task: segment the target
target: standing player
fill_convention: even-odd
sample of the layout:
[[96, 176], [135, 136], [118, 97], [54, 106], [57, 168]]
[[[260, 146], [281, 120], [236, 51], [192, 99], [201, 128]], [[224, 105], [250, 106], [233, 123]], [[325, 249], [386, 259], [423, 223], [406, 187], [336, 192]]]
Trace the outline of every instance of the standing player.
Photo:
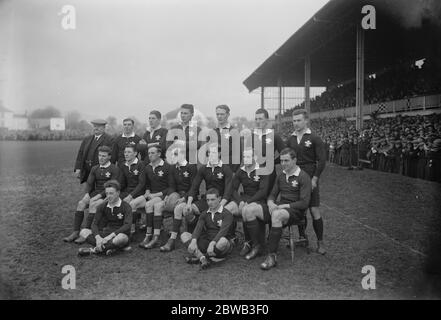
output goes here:
[[171, 170], [171, 166], [160, 157], [162, 152], [159, 146], [151, 146], [148, 150], [148, 154], [150, 162], [145, 168], [144, 173], [141, 177], [140, 184], [146, 184], [146, 190], [144, 195], [146, 215], [146, 235], [144, 239], [139, 245], [142, 248], [147, 249], [151, 249], [159, 245], [159, 238], [162, 225], [162, 201], [174, 192], [174, 182]]
[[105, 127], [107, 123], [105, 120], [98, 119], [91, 122], [93, 125], [93, 134], [83, 139], [79, 150], [77, 154], [74, 171], [76, 176], [80, 181], [80, 183], [86, 182], [90, 172], [91, 168], [99, 163], [98, 158], [98, 148], [101, 146], [107, 146], [111, 148], [113, 144], [112, 138], [105, 133]]
[[189, 192], [191, 188], [192, 182], [195, 178], [197, 173], [197, 164], [189, 164], [185, 158], [186, 154], [185, 146], [183, 146], [174, 150], [174, 156], [177, 158], [172, 162], [176, 165], [172, 168], [174, 183], [176, 191], [168, 197], [167, 201], [163, 201], [164, 209], [173, 211], [173, 227], [169, 239], [165, 245], [160, 248], [161, 252], [168, 252], [173, 250], [175, 246], [175, 241], [179, 232], [183, 216], [183, 212], [187, 201]]
[[143, 136], [143, 137], [138, 146], [138, 150], [140, 151], [141, 155], [141, 159], [146, 162], [149, 161], [147, 153], [148, 149], [152, 146], [159, 146], [163, 152], [162, 158], [165, 159], [166, 143], [168, 129], [161, 127], [161, 120], [162, 116], [159, 111], [154, 110], [150, 112], [148, 122], [149, 120], [149, 126]]
[[[139, 182], [140, 178], [144, 173], [145, 163], [137, 158], [138, 153], [135, 144], [129, 144], [124, 148], [125, 163], [120, 167], [121, 171], [120, 179], [121, 183], [121, 192], [120, 197], [127, 203], [131, 204], [133, 200], [140, 196], [144, 194], [145, 190], [137, 189]], [[131, 231], [132, 235], [135, 231], [136, 222], [139, 218], [136, 210], [138, 206], [134, 205], [134, 209], [132, 210], [133, 220]], [[143, 207], [144, 205], [139, 207]]]
[[197, 150], [201, 147], [201, 142], [197, 140], [201, 131], [201, 128], [194, 124], [192, 120], [194, 113], [194, 106], [191, 104], [182, 104], [180, 111], [181, 123], [171, 128], [168, 133], [167, 140], [167, 147], [169, 147], [177, 140], [181, 141], [185, 141], [186, 147], [186, 160], [191, 164], [197, 164], [197, 156], [196, 158]]
[[207, 210], [207, 202], [203, 197], [199, 200], [194, 201], [200, 187], [202, 180], [204, 180], [206, 185], [206, 190], [213, 188], [217, 189], [222, 198], [220, 205], [223, 207], [229, 202], [232, 190], [232, 181], [233, 173], [228, 165], [222, 163], [220, 159], [220, 155], [217, 144], [217, 143], [209, 145], [208, 159], [207, 164], [200, 167], [192, 185], [190, 192], [189, 190], [187, 203], [184, 209], [183, 213], [186, 219], [188, 227], [192, 230], [192, 228], [196, 223], [198, 218], [203, 211]]
[[[221, 148], [221, 160], [228, 160], [228, 164], [233, 173], [236, 172], [240, 165], [240, 135], [238, 129], [233, 126], [229, 123], [228, 119], [230, 115], [230, 108], [226, 105], [220, 105], [216, 107], [216, 115], [218, 122], [217, 127], [214, 129], [217, 134], [218, 138], [217, 142]], [[226, 146], [228, 146], [228, 154], [226, 151]]]
[[[307, 124], [308, 115], [305, 109], [299, 109], [293, 111], [293, 119], [294, 131], [288, 140], [288, 146], [296, 151], [298, 159], [298, 164], [302, 170], [306, 172], [311, 178], [312, 189], [311, 200], [309, 205], [309, 209], [313, 219], [313, 228], [317, 238], [317, 252], [324, 255], [326, 252], [323, 242], [323, 222], [319, 208], [320, 204], [319, 191], [319, 178], [325, 167], [326, 163], [326, 153], [323, 142], [320, 137], [312, 133]], [[305, 237], [305, 231], [303, 228], [299, 228], [300, 237]]]
[[103, 203], [98, 206], [96, 216], [90, 229], [82, 229], [80, 233], [93, 248], [80, 248], [78, 254], [81, 256], [92, 254], [104, 253], [109, 256], [116, 251], [127, 246], [129, 242], [129, 236], [132, 220], [131, 209], [129, 205], [121, 200], [120, 195], [120, 186], [117, 180], [109, 180], [104, 185], [107, 203]]
[[[269, 175], [258, 175], [259, 164], [256, 161], [253, 153], [253, 149], [249, 148], [244, 150], [243, 155], [243, 166], [237, 171], [233, 178], [233, 182], [232, 186], [234, 202], [230, 202], [234, 205], [234, 210], [236, 210], [242, 215], [244, 227], [251, 241], [252, 247], [248, 241], [246, 241], [243, 248], [240, 253], [241, 256], [245, 256], [245, 259], [250, 260], [262, 253], [265, 239], [265, 225], [271, 222], [271, 218], [266, 201], [270, 187], [269, 182]], [[239, 196], [238, 189], [241, 184], [243, 188], [243, 194]]]
[[[262, 270], [268, 270], [276, 266], [277, 262], [277, 251], [282, 233], [282, 228], [300, 222], [304, 217], [309, 204], [311, 193], [311, 180], [307, 173], [300, 169], [296, 162], [296, 154], [293, 149], [287, 148], [280, 153], [280, 159], [283, 172], [276, 177], [274, 186], [268, 198], [268, 205], [271, 216], [272, 227], [271, 228], [268, 243], [268, 256], [261, 265]], [[275, 202], [280, 193], [280, 202]]]
[[104, 183], [112, 179], [119, 179], [119, 175], [120, 171], [118, 167], [110, 162], [111, 156], [111, 149], [107, 146], [102, 146], [98, 148], [99, 165], [92, 167], [86, 183], [85, 194], [83, 198], [78, 203], [76, 212], [74, 218], [74, 231], [67, 237], [63, 239], [66, 242], [70, 242], [74, 241], [79, 244], [87, 240], [83, 237], [79, 236], [79, 232], [84, 218], [84, 211], [89, 205], [89, 213], [86, 222], [86, 228], [90, 229], [98, 205], [104, 202], [105, 192]]
[[205, 269], [210, 266], [211, 258], [222, 259], [231, 252], [233, 245], [231, 240], [234, 236], [235, 225], [232, 214], [221, 205], [221, 197], [217, 189], [213, 188], [207, 190], [206, 197], [208, 205], [208, 209], [201, 214], [193, 234], [185, 232], [180, 237], [185, 244], [189, 242], [188, 249], [190, 256], [186, 258], [187, 263], [200, 263], [200, 268]]
[[124, 153], [125, 147], [130, 144], [136, 146], [142, 138], [135, 134], [134, 127], [134, 120], [129, 118], [123, 119], [123, 131], [122, 135], [115, 138], [113, 147], [112, 152], [112, 163], [117, 163], [120, 168], [124, 165], [126, 161]]

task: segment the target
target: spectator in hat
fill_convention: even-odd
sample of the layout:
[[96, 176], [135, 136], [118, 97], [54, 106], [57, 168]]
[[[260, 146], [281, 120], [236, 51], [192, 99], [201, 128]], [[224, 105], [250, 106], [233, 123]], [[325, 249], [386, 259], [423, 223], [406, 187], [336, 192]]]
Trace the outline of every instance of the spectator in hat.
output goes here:
[[98, 148], [101, 146], [107, 146], [111, 148], [113, 147], [113, 140], [111, 136], [105, 133], [105, 129], [107, 122], [101, 119], [98, 119], [91, 121], [93, 126], [93, 134], [84, 138], [79, 149], [75, 163], [74, 169], [75, 175], [80, 181], [80, 183], [84, 183], [87, 179], [89, 175], [90, 171], [92, 167], [99, 164], [98, 157]]

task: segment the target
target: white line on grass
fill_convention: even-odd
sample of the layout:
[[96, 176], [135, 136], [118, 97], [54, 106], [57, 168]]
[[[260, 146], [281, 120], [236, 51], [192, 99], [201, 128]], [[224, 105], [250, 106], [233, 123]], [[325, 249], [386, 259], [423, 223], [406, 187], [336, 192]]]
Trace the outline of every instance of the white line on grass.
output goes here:
[[344, 211], [340, 211], [322, 202], [321, 201], [321, 205], [355, 222], [361, 225], [367, 229], [371, 230], [381, 235], [385, 238], [405, 248], [414, 253], [426, 258], [428, 256], [427, 255], [403, 243], [393, 238], [387, 234], [383, 232], [364, 223], [350, 215], [351, 214], [344, 213]]

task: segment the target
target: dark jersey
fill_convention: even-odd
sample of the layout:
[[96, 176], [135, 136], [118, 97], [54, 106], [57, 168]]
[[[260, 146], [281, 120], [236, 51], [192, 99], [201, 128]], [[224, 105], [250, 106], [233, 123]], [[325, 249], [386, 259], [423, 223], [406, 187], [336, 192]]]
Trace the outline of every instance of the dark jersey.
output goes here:
[[[146, 131], [143, 136], [143, 139], [146, 141], [147, 145], [151, 144], [158, 145], [161, 149], [162, 152], [161, 155], [162, 158], [165, 159], [166, 153], [166, 141], [168, 129], [160, 127], [152, 132], [150, 130], [152, 129]], [[142, 160], [148, 162], [148, 156], [147, 158], [148, 152], [147, 153], [148, 148], [149, 147], [140, 152]]]
[[217, 242], [221, 237], [226, 237], [228, 238], [234, 235], [234, 219], [232, 214], [228, 210], [221, 208], [214, 214], [214, 218], [213, 220], [211, 212], [204, 211], [200, 216], [192, 236], [193, 239], [197, 239], [201, 236], [206, 236], [208, 240]]
[[91, 170], [87, 180], [86, 189], [86, 193], [90, 193], [93, 192], [97, 194], [100, 193], [105, 197], [105, 192], [104, 183], [112, 179], [120, 180], [120, 171], [118, 167], [114, 164], [110, 164], [106, 168], [99, 165], [94, 166]]
[[[234, 173], [239, 166], [241, 162], [241, 154], [240, 132], [236, 127], [230, 125], [223, 128], [217, 127], [214, 129], [216, 133], [218, 138], [217, 142], [221, 149], [221, 158], [224, 163], [228, 163], [228, 164]], [[227, 150], [225, 146], [228, 146], [228, 153], [222, 150]]]
[[315, 176], [319, 178], [325, 167], [326, 163], [326, 153], [325, 149], [324, 144], [320, 137], [314, 134], [308, 129], [304, 134], [299, 144], [295, 133], [289, 137], [288, 142], [288, 146], [296, 151], [297, 157], [297, 165], [308, 174], [311, 178]]
[[197, 164], [190, 164], [187, 162], [184, 166], [177, 165], [172, 167], [175, 190], [181, 197], [187, 198], [192, 185], [192, 183], [195, 178], [197, 174]]
[[188, 196], [195, 198], [200, 186], [203, 179], [206, 184], [206, 190], [209, 190], [211, 188], [216, 188], [224, 199], [228, 201], [231, 196], [232, 184], [232, 180], [233, 174], [229, 166], [221, 163], [218, 164], [221, 164], [214, 167], [208, 166], [203, 166], [199, 169]]
[[173, 175], [171, 171], [171, 166], [163, 160], [154, 168], [153, 168], [151, 164], [147, 164], [143, 172], [140, 176], [139, 184], [132, 193], [137, 194], [140, 192], [145, 192], [145, 190], [150, 190], [151, 193], [157, 193], [161, 192], [165, 196], [171, 194], [175, 189], [174, 184]]
[[128, 193], [134, 198], [138, 197], [138, 196], [142, 195], [145, 190], [140, 190], [135, 194], [133, 192], [139, 184], [140, 176], [144, 174], [145, 164], [143, 161], [136, 159], [134, 160], [136, 161], [129, 166], [126, 162], [120, 167], [121, 171], [120, 178], [121, 188], [121, 192]]
[[92, 231], [95, 236], [102, 233], [109, 234], [113, 232], [117, 235], [120, 233], [124, 233], [129, 235], [131, 227], [132, 221], [132, 210], [129, 204], [125, 202], [120, 200], [119, 206], [111, 208], [108, 206], [107, 202], [99, 205], [92, 224]]
[[282, 173], [277, 176], [275, 183], [271, 192], [267, 200], [276, 200], [280, 193], [280, 204], [289, 204], [291, 209], [305, 210], [308, 208], [310, 200], [311, 192], [311, 180], [309, 176], [303, 170], [299, 170], [289, 177], [284, 173]]
[[128, 137], [127, 137], [121, 135], [114, 139], [114, 142], [112, 150], [112, 163], [113, 163], [117, 162], [120, 167], [125, 164], [124, 150], [127, 145], [132, 145], [136, 146], [138, 144], [141, 139], [140, 137], [136, 135]]
[[201, 131], [200, 127], [194, 125], [183, 127], [180, 123], [179, 125], [173, 126], [168, 133], [167, 146], [168, 147], [173, 144], [174, 140], [185, 140], [186, 144], [186, 160], [192, 164], [197, 164], [197, 160], [196, 156], [197, 152], [201, 146], [202, 142], [197, 140]]
[[[233, 199], [239, 204], [241, 200], [248, 203], [255, 202], [265, 202], [268, 195], [269, 189], [269, 175], [258, 175], [255, 169], [249, 173], [242, 166], [236, 173], [233, 178], [232, 188], [233, 192]], [[242, 197], [239, 195], [238, 190], [240, 185], [242, 185], [244, 191]]]

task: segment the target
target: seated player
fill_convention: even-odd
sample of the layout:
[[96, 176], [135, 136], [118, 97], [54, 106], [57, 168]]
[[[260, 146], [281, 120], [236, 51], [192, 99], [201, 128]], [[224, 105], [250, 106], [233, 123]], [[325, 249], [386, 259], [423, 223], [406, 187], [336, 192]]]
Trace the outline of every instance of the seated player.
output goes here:
[[[144, 173], [145, 163], [137, 158], [138, 154], [136, 145], [132, 144], [125, 145], [124, 151], [125, 163], [120, 166], [121, 172], [120, 176], [121, 188], [121, 192], [120, 197], [126, 202], [130, 204], [136, 198], [142, 195], [146, 190], [141, 190], [135, 191], [139, 183], [140, 177]], [[138, 215], [136, 211], [137, 207], [136, 205], [132, 209], [133, 221], [132, 225], [131, 234], [135, 232], [136, 221], [138, 220]], [[142, 208], [145, 204], [141, 206]]]
[[93, 166], [86, 182], [85, 195], [78, 203], [77, 208], [74, 218], [74, 231], [69, 236], [64, 238], [63, 241], [67, 242], [71, 242], [75, 240], [75, 243], [84, 243], [86, 239], [79, 235], [80, 230], [84, 217], [84, 210], [89, 206], [89, 214], [86, 221], [86, 227], [90, 230], [97, 206], [104, 202], [105, 194], [104, 183], [112, 179], [119, 179], [120, 171], [118, 167], [110, 162], [111, 156], [111, 149], [107, 146], [100, 146], [98, 150], [99, 165]]
[[[308, 174], [302, 170], [296, 165], [297, 157], [296, 152], [290, 148], [286, 148], [281, 151], [280, 156], [281, 166], [284, 171], [276, 177], [276, 181], [268, 198], [268, 205], [271, 216], [272, 225], [268, 242], [268, 255], [264, 262], [260, 265], [261, 269], [268, 270], [276, 266], [277, 262], [277, 258], [276, 254], [281, 237], [283, 227], [297, 224], [305, 218], [306, 210], [308, 209], [311, 193], [311, 180]], [[280, 201], [276, 203], [275, 202], [280, 193]]]
[[162, 201], [164, 210], [173, 212], [173, 227], [169, 239], [166, 244], [160, 247], [161, 252], [168, 252], [173, 250], [175, 246], [175, 241], [180, 230], [184, 210], [192, 183], [197, 173], [197, 165], [188, 163], [186, 159], [186, 153], [185, 144], [181, 147], [177, 148], [173, 151], [173, 156], [172, 163], [176, 163], [172, 168], [174, 184], [176, 191], [169, 196], [166, 201]]
[[235, 225], [232, 214], [221, 205], [221, 197], [219, 192], [216, 188], [211, 188], [206, 193], [206, 198], [208, 205], [208, 210], [204, 211], [200, 216], [193, 234], [186, 232], [182, 233], [181, 240], [185, 243], [189, 243], [188, 248], [190, 256], [185, 259], [189, 263], [200, 263], [201, 269], [206, 269], [210, 264], [213, 258], [222, 259], [233, 250], [233, 244], [231, 240], [234, 236]]
[[165, 198], [174, 192], [174, 182], [171, 170], [171, 166], [161, 158], [162, 149], [158, 146], [151, 146], [148, 150], [148, 155], [150, 163], [146, 165], [142, 179], [140, 183], [147, 182], [145, 194], [142, 196], [145, 200], [146, 222], [146, 235], [143, 241], [138, 245], [142, 248], [149, 249], [159, 246], [159, 238], [162, 225], [162, 210], [163, 206], [162, 201], [167, 199]]
[[[250, 239], [251, 241], [245, 241], [244, 247], [239, 254], [245, 257], [248, 261], [258, 256], [262, 252], [265, 240], [265, 225], [271, 222], [271, 218], [268, 207], [266, 203], [267, 197], [269, 190], [269, 185], [270, 175], [258, 175], [259, 166], [254, 156], [252, 148], [246, 148], [243, 153], [243, 161], [244, 165], [237, 171], [233, 178], [233, 197], [234, 201], [230, 203], [234, 208], [235, 211], [239, 212], [242, 216], [246, 240]], [[243, 194], [239, 196], [238, 189], [241, 184], [243, 188]]]
[[207, 202], [204, 198], [194, 201], [199, 190], [202, 180], [204, 180], [206, 185], [206, 190], [213, 188], [217, 189], [222, 197], [221, 204], [222, 207], [226, 205], [230, 199], [233, 173], [228, 165], [222, 163], [220, 159], [220, 155], [217, 144], [216, 143], [209, 145], [208, 152], [208, 159], [207, 164], [200, 167], [189, 192], [186, 206], [184, 207], [183, 214], [186, 220], [188, 228], [188, 231], [192, 231], [197, 221], [198, 216], [204, 211], [208, 209]]
[[114, 180], [110, 180], [104, 184], [107, 202], [99, 205], [91, 229], [86, 228], [81, 230], [80, 235], [85, 238], [87, 243], [91, 244], [94, 248], [80, 248], [78, 253], [80, 256], [102, 253], [109, 255], [120, 249], [127, 247], [129, 241], [129, 237], [132, 221], [132, 211], [129, 204], [121, 200], [120, 195], [120, 185], [118, 181]]

